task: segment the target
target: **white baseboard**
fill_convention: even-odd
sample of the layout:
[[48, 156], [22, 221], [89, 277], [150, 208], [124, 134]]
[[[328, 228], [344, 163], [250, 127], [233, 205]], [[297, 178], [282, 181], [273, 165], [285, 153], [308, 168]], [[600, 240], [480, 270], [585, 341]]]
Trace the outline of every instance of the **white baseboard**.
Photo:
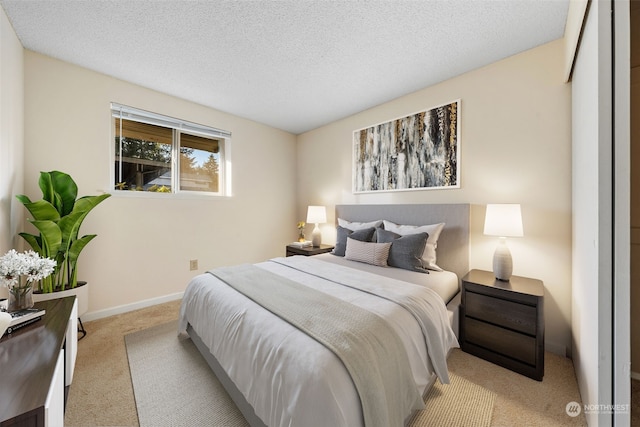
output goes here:
[[173, 294], [153, 298], [133, 303], [87, 313], [82, 316], [82, 321], [92, 321], [119, 314], [121, 314], [163, 303], [181, 299], [183, 296], [184, 292], [180, 292]]

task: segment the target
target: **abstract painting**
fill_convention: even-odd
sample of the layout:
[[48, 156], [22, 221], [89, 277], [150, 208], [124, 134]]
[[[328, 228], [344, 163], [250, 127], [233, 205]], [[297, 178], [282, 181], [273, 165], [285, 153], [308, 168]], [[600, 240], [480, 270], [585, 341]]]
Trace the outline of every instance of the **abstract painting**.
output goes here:
[[460, 99], [453, 102], [377, 125], [355, 131], [353, 135], [353, 193], [359, 193], [381, 191], [396, 191], [460, 188], [459, 157], [459, 137]]

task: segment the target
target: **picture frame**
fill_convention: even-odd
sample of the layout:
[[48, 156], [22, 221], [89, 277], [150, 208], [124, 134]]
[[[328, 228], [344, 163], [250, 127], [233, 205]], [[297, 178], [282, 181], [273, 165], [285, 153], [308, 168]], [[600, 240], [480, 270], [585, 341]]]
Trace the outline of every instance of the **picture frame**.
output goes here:
[[353, 164], [352, 189], [353, 193], [453, 189], [460, 188], [460, 99], [458, 99], [429, 109], [353, 131]]

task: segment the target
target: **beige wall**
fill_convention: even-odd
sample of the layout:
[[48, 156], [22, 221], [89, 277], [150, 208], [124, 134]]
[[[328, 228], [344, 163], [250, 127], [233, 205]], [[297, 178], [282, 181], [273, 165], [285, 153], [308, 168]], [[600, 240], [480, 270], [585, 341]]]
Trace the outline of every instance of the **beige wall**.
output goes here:
[[[561, 39], [395, 100], [298, 136], [298, 218], [303, 218], [307, 204], [320, 204], [328, 206], [329, 222], [323, 228], [323, 242], [335, 241], [333, 205], [344, 203], [472, 203], [470, 267], [490, 270], [496, 240], [481, 234], [486, 203], [522, 203], [525, 237], [508, 241], [514, 260], [514, 274], [541, 279], [545, 285], [545, 312], [547, 349], [559, 353], [570, 350], [571, 286], [571, 87], [564, 82], [564, 45]], [[435, 106], [461, 98], [460, 126], [461, 172], [461, 189], [394, 192], [354, 195], [351, 191], [351, 138], [354, 130]]]
[[[36, 182], [40, 171], [57, 169], [70, 173], [78, 183], [80, 196], [109, 190], [111, 136], [110, 101], [232, 131], [233, 198], [133, 198], [114, 195], [94, 210], [83, 225], [82, 234], [95, 233], [99, 236], [87, 246], [80, 259], [79, 279], [90, 282], [90, 305], [87, 319], [111, 313], [114, 308], [182, 292], [193, 275], [216, 266], [259, 261], [284, 254], [284, 245], [295, 238], [295, 136], [257, 123], [156, 92], [29, 51], [25, 51], [25, 193], [34, 199], [41, 196]], [[189, 271], [189, 259], [198, 259], [200, 270]]]
[[[24, 89], [23, 74], [23, 49], [3, 9], [0, 7], [0, 255], [15, 246], [20, 238], [16, 234], [22, 225], [22, 207], [14, 196], [23, 190], [23, 176], [22, 172], [23, 154], [23, 93]], [[0, 286], [0, 296], [6, 297], [6, 288]]]
[[[113, 197], [96, 209], [84, 224], [82, 232], [99, 234], [82, 255], [80, 276], [91, 283], [89, 316], [98, 316], [112, 309], [181, 292], [194, 273], [188, 270], [188, 259], [199, 259], [200, 270], [221, 265], [257, 261], [282, 254], [284, 245], [296, 236], [292, 224], [305, 218], [307, 204], [327, 204], [330, 224], [334, 221], [332, 207], [338, 203], [472, 203], [471, 268], [490, 269], [495, 240], [481, 235], [485, 203], [521, 202], [526, 237], [509, 241], [514, 260], [514, 274], [543, 279], [547, 293], [545, 304], [548, 349], [563, 353], [570, 343], [571, 254], [570, 109], [570, 86], [563, 83], [563, 44], [557, 41], [428, 88], [304, 134], [297, 137], [266, 126], [136, 86], [29, 51], [25, 52], [25, 194], [38, 197], [37, 177], [40, 170], [60, 169], [71, 173], [78, 182], [81, 194], [95, 194], [109, 189], [109, 102], [113, 101], [233, 131], [234, 197], [227, 199], [202, 200], [198, 199], [172, 200]], [[351, 194], [351, 135], [353, 130], [456, 99], [461, 99], [461, 189], [356, 195]], [[330, 225], [323, 226], [323, 241], [334, 242], [335, 233]]]

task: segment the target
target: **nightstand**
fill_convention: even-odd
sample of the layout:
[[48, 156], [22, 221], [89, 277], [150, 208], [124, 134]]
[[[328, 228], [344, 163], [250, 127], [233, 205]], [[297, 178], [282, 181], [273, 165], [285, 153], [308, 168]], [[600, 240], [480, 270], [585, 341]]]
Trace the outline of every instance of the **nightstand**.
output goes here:
[[307, 256], [311, 256], [320, 254], [330, 252], [334, 249], [334, 245], [327, 245], [321, 244], [320, 247], [314, 247], [310, 246], [304, 247], [298, 247], [294, 245], [286, 245], [286, 256], [300, 255]]
[[462, 280], [460, 320], [460, 344], [462, 350], [541, 382], [544, 375], [544, 319], [543, 310], [544, 286], [542, 281], [523, 277], [512, 276], [509, 282], [497, 280], [492, 272], [472, 269]]

